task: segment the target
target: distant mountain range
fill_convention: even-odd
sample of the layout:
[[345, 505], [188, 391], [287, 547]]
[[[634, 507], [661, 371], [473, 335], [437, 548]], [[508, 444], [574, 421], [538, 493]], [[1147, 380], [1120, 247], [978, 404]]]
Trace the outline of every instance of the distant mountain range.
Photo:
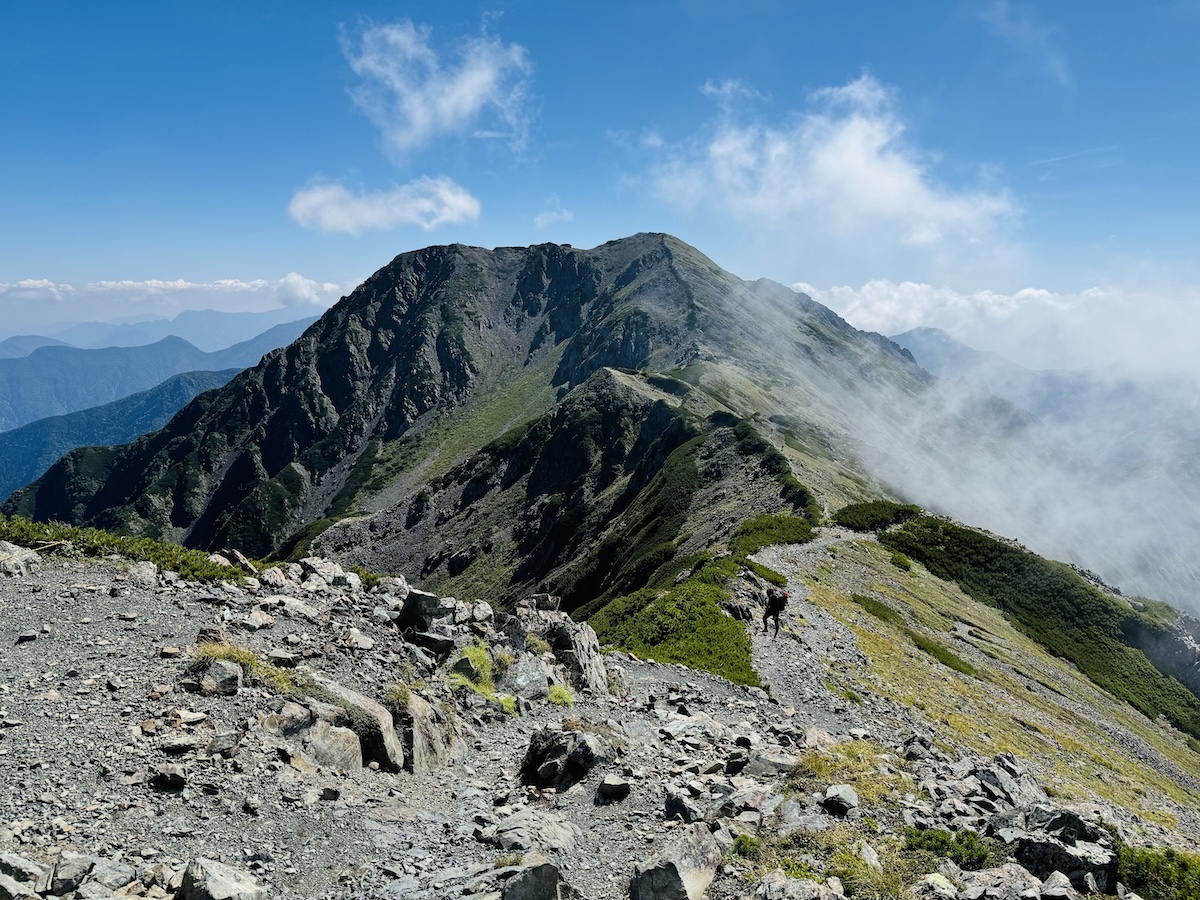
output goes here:
[[16, 335], [0, 341], [0, 359], [18, 358], [27, 356], [35, 350], [43, 346], [70, 346], [67, 342], [39, 335]]
[[226, 384], [240, 369], [233, 368], [212, 372], [189, 372], [174, 376], [153, 388], [107, 404], [60, 416], [44, 418], [15, 429], [0, 433], [0, 497], [4, 497], [42, 475], [50, 465], [67, 452], [83, 446], [125, 444], [147, 432], [160, 428], [181, 408], [198, 394]]
[[57, 345], [40, 346], [24, 357], [0, 359], [0, 431], [12, 429], [46, 417], [66, 414], [111, 402], [155, 386], [177, 374], [193, 371], [217, 371], [254, 365], [265, 354], [294, 340], [314, 319], [310, 318], [271, 327], [256, 337], [215, 352], [204, 352], [180, 337], [167, 337], [145, 346], [86, 349]]
[[[79, 348], [92, 349], [116, 346], [131, 347], [154, 343], [171, 336], [182, 338], [203, 351], [214, 352], [251, 339], [273, 327], [297, 321], [304, 308], [282, 307], [262, 312], [226, 312], [211, 310], [187, 310], [170, 319], [156, 319], [133, 323], [113, 323], [97, 322], [81, 323], [51, 334], [52, 338]], [[309, 316], [303, 321], [313, 322], [317, 316]]]

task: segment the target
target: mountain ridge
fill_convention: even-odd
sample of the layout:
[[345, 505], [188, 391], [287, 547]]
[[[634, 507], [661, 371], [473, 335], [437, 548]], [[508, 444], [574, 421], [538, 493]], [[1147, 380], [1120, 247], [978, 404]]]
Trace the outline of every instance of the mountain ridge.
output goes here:
[[176, 375], [149, 389], [100, 406], [35, 421], [11, 430], [0, 432], [0, 496], [6, 496], [39, 477], [64, 454], [79, 447], [124, 444], [147, 432], [160, 428], [177, 411], [199, 393], [221, 386], [228, 382], [240, 369], [187, 372]]
[[49, 416], [66, 414], [110, 402], [153, 387], [172, 376], [188, 371], [242, 368], [257, 363], [263, 354], [293, 339], [308, 319], [271, 328], [251, 339], [212, 353], [202, 351], [181, 338], [170, 336], [144, 347], [88, 349], [59, 345], [40, 346], [24, 357], [0, 359], [0, 431], [6, 431]]

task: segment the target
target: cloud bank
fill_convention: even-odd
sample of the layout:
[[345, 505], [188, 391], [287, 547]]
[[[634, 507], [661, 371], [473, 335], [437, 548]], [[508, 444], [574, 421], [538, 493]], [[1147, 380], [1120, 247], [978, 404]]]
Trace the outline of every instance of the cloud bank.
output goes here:
[[663, 158], [650, 170], [650, 187], [661, 200], [678, 209], [729, 216], [771, 241], [787, 235], [799, 240], [816, 234], [842, 242], [880, 242], [910, 251], [940, 251], [954, 246], [990, 243], [1017, 214], [1016, 204], [1006, 191], [944, 185], [935, 178], [930, 158], [905, 140], [906, 127], [897, 109], [895, 93], [868, 74], [846, 84], [813, 92], [808, 109], [784, 124], [752, 120], [744, 111], [755, 95], [739, 83], [707, 84], [701, 89], [717, 101], [721, 111], [715, 126], [697, 139], [663, 147]]
[[355, 286], [318, 281], [293, 272], [277, 279], [222, 279], [209, 282], [193, 282], [181, 279], [105, 280], [78, 285], [35, 279], [0, 284], [0, 336], [50, 330], [61, 326], [96, 320], [133, 320], [151, 318], [170, 318], [187, 309], [211, 309], [231, 312], [264, 311], [281, 307], [295, 308], [297, 318], [320, 313]]
[[1068, 293], [1029, 287], [1009, 294], [988, 290], [965, 293], [925, 283], [872, 280], [857, 289], [845, 285], [822, 289], [801, 282], [792, 286], [831, 308], [860, 329], [892, 335], [920, 326], [939, 327], [976, 349], [993, 350], [1029, 368], [1117, 368], [1131, 373], [1160, 374], [1183, 372], [1200, 376], [1200, 363], [1194, 350], [1194, 335], [1200, 333], [1200, 287], [1139, 288], [1109, 285]]

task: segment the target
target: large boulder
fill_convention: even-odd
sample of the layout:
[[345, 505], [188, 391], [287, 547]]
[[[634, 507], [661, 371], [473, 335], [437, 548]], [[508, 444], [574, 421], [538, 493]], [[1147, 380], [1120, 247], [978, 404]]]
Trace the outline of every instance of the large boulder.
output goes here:
[[538, 851], [546, 853], [574, 853], [583, 832], [577, 825], [565, 821], [550, 811], [532, 807], [524, 807], [498, 822], [490, 836], [490, 841], [507, 852], [518, 851]]
[[613, 747], [596, 733], [569, 730], [565, 731], [545, 726], [531, 737], [520, 771], [522, 782], [539, 787], [553, 787], [560, 790], [569, 787], [586, 777], [592, 769], [611, 758], [613, 754]]
[[354, 771], [363, 767], [363, 752], [360, 738], [352, 729], [332, 725], [323, 719], [318, 719], [302, 733], [303, 750], [318, 764], [330, 769], [346, 771]]
[[566, 668], [576, 689], [581, 691], [586, 690], [601, 696], [608, 694], [608, 678], [596, 633], [589, 624], [573, 622], [565, 613], [547, 629], [546, 638], [555, 656]]
[[550, 670], [544, 660], [526, 652], [520, 654], [517, 658], [503, 673], [497, 681], [497, 690], [530, 700], [539, 700], [548, 697], [550, 682]]
[[505, 883], [500, 900], [582, 900], [582, 895], [567, 883], [557, 866], [549, 862], [543, 862], [523, 869]]
[[398, 713], [404, 748], [407, 769], [414, 774], [429, 774], [465, 758], [466, 747], [449, 717], [440, 709], [416, 694], [410, 694], [406, 707]]
[[18, 546], [6, 541], [0, 541], [0, 575], [7, 576], [22, 577], [35, 573], [38, 569], [40, 562], [40, 556], [36, 551]]
[[430, 632], [437, 623], [453, 623], [457, 604], [453, 598], [442, 598], [437, 595], [416, 589], [410, 588], [401, 608], [398, 623], [401, 627], [419, 632]]
[[362, 749], [362, 755], [365, 762], [375, 762], [383, 769], [395, 772], [402, 770], [405, 762], [402, 742], [396, 732], [392, 716], [381, 704], [340, 684], [315, 671], [312, 675], [315, 682], [335, 697], [346, 708], [349, 715], [349, 726], [358, 736]]
[[708, 889], [723, 858], [722, 851], [706, 825], [702, 823], [695, 823], [675, 836], [659, 856], [636, 867], [630, 885], [630, 900], [700, 900]]
[[180, 900], [263, 900], [266, 896], [265, 889], [258, 885], [250, 874], [220, 862], [204, 858], [198, 858], [191, 861], [185, 870], [179, 895]]

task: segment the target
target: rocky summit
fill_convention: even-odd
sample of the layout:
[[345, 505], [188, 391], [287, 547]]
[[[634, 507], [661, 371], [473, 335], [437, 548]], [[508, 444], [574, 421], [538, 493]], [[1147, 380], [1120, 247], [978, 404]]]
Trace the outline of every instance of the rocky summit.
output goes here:
[[[571, 618], [552, 594], [530, 594], [503, 611], [481, 600], [441, 596], [397, 575], [372, 582], [318, 556], [260, 569], [243, 559], [244, 577], [202, 584], [140, 561], [78, 559], [4, 544], [0, 602], [0, 897], [330, 898], [822, 898], [894, 896], [953, 898], [1068, 898], [1097, 893], [1133, 896], [1120, 867], [1130, 845], [1191, 849], [1200, 823], [1200, 769], [1171, 727], [1146, 720], [1040, 649], [996, 613], [917, 567], [902, 572], [869, 535], [827, 527], [815, 541], [763, 550], [755, 560], [785, 575], [792, 598], [778, 635], [759, 631], [764, 582], [746, 567], [735, 576], [726, 613], [749, 621], [761, 687], [743, 686], [682, 666], [602, 652], [592, 628]], [[951, 609], [961, 618], [945, 638], [968, 666], [946, 667], [850, 599], [862, 591], [887, 600], [911, 631], [926, 631]]]

